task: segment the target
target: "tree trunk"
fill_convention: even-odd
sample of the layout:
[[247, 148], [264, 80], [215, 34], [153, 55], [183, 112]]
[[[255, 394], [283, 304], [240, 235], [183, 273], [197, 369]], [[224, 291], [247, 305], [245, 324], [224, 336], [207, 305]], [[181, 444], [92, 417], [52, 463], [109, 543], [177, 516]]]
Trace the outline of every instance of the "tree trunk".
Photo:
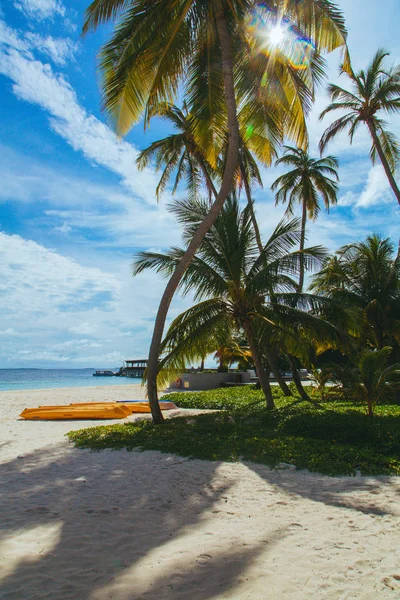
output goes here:
[[158, 401], [157, 386], [158, 362], [160, 349], [166, 318], [171, 301], [183, 275], [190, 264], [196, 252], [208, 231], [216, 220], [225, 201], [231, 191], [237, 162], [239, 146], [239, 133], [236, 110], [236, 104], [233, 73], [233, 65], [229, 33], [223, 8], [221, 2], [216, 0], [216, 23], [221, 47], [222, 65], [228, 122], [228, 145], [227, 160], [220, 190], [208, 214], [196, 231], [187, 249], [176, 268], [167, 285], [161, 300], [157, 314], [149, 353], [148, 368], [148, 395], [154, 424], [160, 424], [164, 421]]
[[203, 372], [205, 367], [205, 363], [204, 365], [205, 360], [203, 357], [201, 360], [200, 371]]
[[269, 379], [265, 372], [260, 353], [254, 336], [251, 322], [247, 321], [242, 323], [247, 338], [252, 356], [256, 369], [259, 380], [260, 386], [265, 396], [267, 405], [267, 409], [274, 409], [275, 405], [270, 384]]
[[391, 187], [396, 197], [399, 204], [400, 204], [400, 191], [395, 180], [389, 164], [382, 147], [377, 134], [375, 125], [372, 120], [367, 122], [368, 127], [372, 137], [375, 146], [385, 172], [388, 179]]
[[278, 368], [276, 363], [275, 358], [268, 348], [264, 348], [264, 351], [271, 370], [275, 377], [279, 385], [285, 396], [293, 396], [293, 395], [287, 384], [283, 378]]
[[240, 167], [242, 179], [243, 179], [249, 210], [254, 230], [257, 243], [260, 253], [263, 251], [263, 246], [259, 229], [254, 210], [253, 201], [251, 197], [251, 192], [247, 176], [244, 170], [242, 164]]
[[[300, 248], [300, 252], [303, 252], [305, 244], [305, 236], [307, 216], [307, 207], [305, 199], [303, 199], [301, 229]], [[304, 256], [300, 254], [300, 272], [299, 277], [298, 292], [300, 293], [303, 291], [305, 271], [304, 266]]]
[[301, 398], [306, 401], [311, 401], [311, 399], [307, 393], [302, 385], [300, 377], [296, 367], [295, 361], [293, 356], [289, 355], [288, 356], [292, 371], [293, 380], [295, 384], [297, 390]]

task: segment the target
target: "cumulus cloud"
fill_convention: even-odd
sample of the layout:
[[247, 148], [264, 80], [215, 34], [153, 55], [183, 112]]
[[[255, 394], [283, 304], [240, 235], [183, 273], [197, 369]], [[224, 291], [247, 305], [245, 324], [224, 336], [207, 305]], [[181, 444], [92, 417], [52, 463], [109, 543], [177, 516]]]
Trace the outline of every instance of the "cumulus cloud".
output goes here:
[[367, 183], [357, 202], [357, 207], [367, 207], [382, 203], [393, 201], [393, 195], [384, 170], [381, 165], [375, 165], [370, 171]]
[[60, 0], [14, 0], [14, 6], [19, 10], [24, 13], [27, 17], [38, 21], [42, 21], [48, 19], [52, 19], [56, 16], [65, 16], [66, 10], [63, 4]]
[[94, 306], [98, 309], [105, 311], [110, 310], [119, 297], [120, 285], [117, 279], [111, 274], [102, 272], [101, 269], [84, 267], [72, 259], [65, 257], [34, 242], [15, 235], [0, 234], [0, 311], [4, 319], [9, 319], [16, 315], [24, 315], [26, 319], [38, 318], [44, 315], [84, 310]]

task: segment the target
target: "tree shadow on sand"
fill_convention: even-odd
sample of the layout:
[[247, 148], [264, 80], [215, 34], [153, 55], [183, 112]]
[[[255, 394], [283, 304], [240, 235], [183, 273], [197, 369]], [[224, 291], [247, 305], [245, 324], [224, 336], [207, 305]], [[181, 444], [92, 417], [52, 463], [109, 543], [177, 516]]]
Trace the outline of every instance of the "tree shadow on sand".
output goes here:
[[[248, 547], [224, 548], [222, 539], [208, 524], [209, 514], [229, 491], [234, 482], [227, 477], [215, 477], [220, 463], [188, 460], [155, 452], [93, 452], [77, 449], [61, 444], [32, 453], [1, 465], [0, 514], [0, 547], [11, 543], [17, 549], [14, 562], [8, 571], [4, 571], [0, 592], [0, 600], [43, 600], [61, 597], [65, 599], [96, 600], [108, 598], [157, 600], [162, 598], [204, 600], [214, 597], [209, 584], [220, 593], [233, 587], [247, 567], [280, 538], [285, 534], [281, 531], [273, 533], [270, 538]], [[152, 580], [143, 582], [140, 569], [145, 561], [151, 560]], [[192, 545], [181, 545], [185, 537], [195, 534]], [[46, 545], [43, 541], [43, 530], [51, 533], [51, 541]], [[29, 545], [22, 546], [28, 537]]]
[[[324, 476], [306, 471], [298, 472], [270, 469], [260, 464], [245, 462], [246, 466], [269, 484], [288, 494], [294, 494], [329, 506], [343, 508], [365, 514], [381, 516], [390, 515], [396, 515], [397, 511], [392, 511], [388, 508], [385, 493], [389, 493], [397, 484], [395, 478], [389, 477], [336, 477]], [[393, 499], [388, 501], [394, 503]], [[385, 502], [380, 502], [383, 498]]]

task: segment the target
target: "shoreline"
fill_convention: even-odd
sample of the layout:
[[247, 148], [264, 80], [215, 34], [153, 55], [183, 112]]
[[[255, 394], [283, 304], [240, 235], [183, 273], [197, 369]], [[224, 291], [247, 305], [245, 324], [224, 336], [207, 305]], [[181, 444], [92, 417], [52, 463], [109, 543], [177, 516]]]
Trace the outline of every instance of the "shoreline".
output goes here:
[[[143, 398], [141, 384], [122, 386], [104, 386], [8, 392], [0, 392], [0, 400], [7, 394], [9, 402], [0, 402], [0, 532], [0, 595], [10, 600], [69, 600], [77, 598], [84, 600], [178, 600], [244, 600], [267, 599], [304, 600], [309, 598], [359, 600], [397, 600], [400, 592], [400, 552], [398, 534], [400, 527], [400, 477], [329, 477], [302, 471], [282, 471], [251, 463], [227, 463], [193, 460], [159, 452], [77, 450], [64, 436], [67, 431], [103, 424], [120, 423], [151, 416], [145, 415], [110, 421], [18, 421], [20, 409], [41, 404], [126, 399], [127, 387], [133, 400]], [[178, 410], [165, 413], [169, 417], [201, 411]]]

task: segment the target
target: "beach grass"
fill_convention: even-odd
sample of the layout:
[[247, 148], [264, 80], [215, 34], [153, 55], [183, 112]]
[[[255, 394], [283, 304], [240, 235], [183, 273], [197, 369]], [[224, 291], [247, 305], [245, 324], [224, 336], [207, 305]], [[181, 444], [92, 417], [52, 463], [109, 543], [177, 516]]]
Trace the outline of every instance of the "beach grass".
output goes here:
[[192, 458], [223, 461], [251, 461], [275, 467], [281, 463], [287, 463], [302, 469], [329, 475], [353, 475], [359, 472], [364, 475], [400, 475], [400, 406], [396, 404], [386, 404], [377, 408], [375, 418], [367, 418], [364, 406], [356, 405], [352, 400], [334, 399], [318, 403], [305, 402], [295, 397], [290, 398], [284, 397], [278, 388], [273, 389], [277, 410], [267, 412], [262, 393], [252, 388], [215, 389], [207, 392], [191, 392], [164, 396], [163, 400], [174, 400], [180, 408], [210, 409], [219, 411], [169, 419], [161, 426], [154, 427], [149, 421], [144, 421], [95, 427], [69, 432], [67, 437], [79, 448], [103, 449], [156, 450]]

